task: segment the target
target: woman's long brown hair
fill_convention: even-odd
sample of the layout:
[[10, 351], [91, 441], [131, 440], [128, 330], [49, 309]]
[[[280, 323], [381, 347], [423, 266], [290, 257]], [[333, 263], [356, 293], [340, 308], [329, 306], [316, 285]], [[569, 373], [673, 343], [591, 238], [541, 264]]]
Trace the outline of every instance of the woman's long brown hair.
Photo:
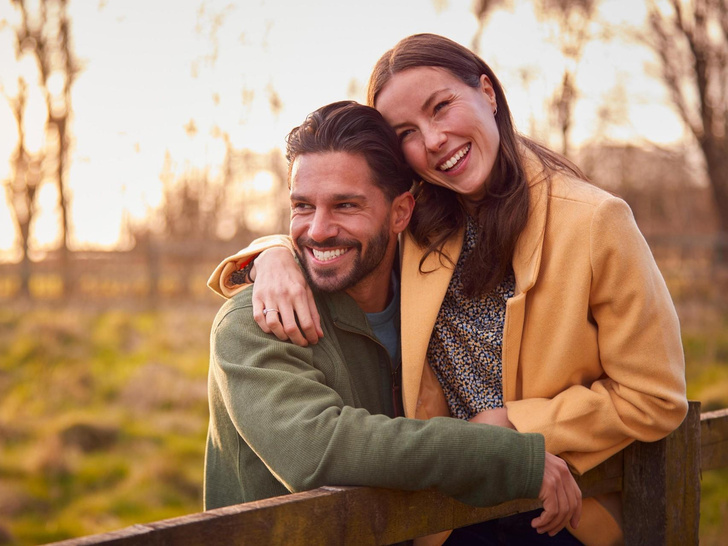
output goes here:
[[[529, 192], [528, 181], [520, 148], [524, 146], [532, 151], [540, 160], [547, 172], [558, 170], [583, 178], [583, 174], [568, 160], [516, 132], [504, 91], [498, 79], [487, 64], [470, 50], [444, 37], [431, 34], [417, 34], [405, 38], [382, 56], [376, 64], [368, 84], [367, 101], [370, 106], [375, 106], [377, 95], [396, 73], [416, 67], [435, 67], [447, 70], [467, 85], [476, 88], [480, 87], [480, 78], [484, 73], [490, 80], [496, 96], [497, 112], [495, 118], [500, 137], [500, 146], [485, 195], [475, 206], [475, 217], [478, 227], [477, 244], [463, 266], [463, 283], [467, 296], [483, 295], [494, 289], [510, 271], [517, 240], [527, 223], [529, 207]], [[427, 250], [420, 263], [420, 270], [429, 253], [438, 252], [442, 258], [442, 246], [464, 226], [467, 214], [457, 194], [453, 191], [421, 180], [415, 185], [416, 206], [409, 228], [415, 241]]]

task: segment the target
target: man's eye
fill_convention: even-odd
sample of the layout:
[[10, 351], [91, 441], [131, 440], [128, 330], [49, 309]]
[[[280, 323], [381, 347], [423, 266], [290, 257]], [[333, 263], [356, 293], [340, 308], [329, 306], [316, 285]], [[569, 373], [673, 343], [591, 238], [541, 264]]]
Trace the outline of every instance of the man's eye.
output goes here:
[[292, 205], [292, 209], [296, 211], [303, 211], [308, 210], [312, 208], [310, 204], [304, 203], [293, 203]]

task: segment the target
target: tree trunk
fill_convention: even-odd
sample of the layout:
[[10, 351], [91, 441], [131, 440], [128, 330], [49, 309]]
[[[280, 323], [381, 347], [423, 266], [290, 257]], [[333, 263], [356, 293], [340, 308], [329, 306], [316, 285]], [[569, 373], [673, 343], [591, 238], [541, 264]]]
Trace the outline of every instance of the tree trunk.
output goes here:
[[711, 140], [701, 143], [706, 162], [709, 179], [718, 217], [720, 230], [715, 251], [716, 263], [723, 265], [728, 263], [728, 150], [724, 150]]

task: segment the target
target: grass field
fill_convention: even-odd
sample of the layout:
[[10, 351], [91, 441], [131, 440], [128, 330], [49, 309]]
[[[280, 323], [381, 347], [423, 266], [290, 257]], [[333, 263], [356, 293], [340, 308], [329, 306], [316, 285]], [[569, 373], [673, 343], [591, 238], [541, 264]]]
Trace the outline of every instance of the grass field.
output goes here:
[[[37, 544], [117, 529], [126, 526], [200, 511], [204, 446], [207, 423], [206, 379], [210, 325], [216, 309], [209, 306], [142, 311], [83, 308], [17, 308], [6, 306], [0, 310], [0, 544], [23, 545]], [[704, 410], [728, 407], [728, 337], [726, 316], [682, 325], [688, 365], [689, 397], [704, 401]], [[703, 473], [701, 544], [719, 544], [728, 523], [728, 471]]]
[[50, 309], [21, 311], [0, 310], [0, 543], [35, 544], [84, 535], [201, 510], [202, 467], [207, 419], [206, 381], [209, 329], [215, 309], [180, 309], [151, 312]]

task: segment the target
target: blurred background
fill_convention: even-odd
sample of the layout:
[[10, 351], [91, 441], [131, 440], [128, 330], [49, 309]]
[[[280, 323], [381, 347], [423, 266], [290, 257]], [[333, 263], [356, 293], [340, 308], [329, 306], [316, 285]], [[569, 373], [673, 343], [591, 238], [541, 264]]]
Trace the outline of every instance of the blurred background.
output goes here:
[[[575, 160], [596, 184], [627, 199], [667, 281], [682, 321], [690, 399], [702, 400], [704, 411], [728, 407], [728, 45], [728, 6], [725, 0], [292, 0], [0, 0], [0, 178], [4, 191], [0, 204], [0, 544], [39, 544], [200, 511], [204, 444], [207, 422], [206, 383], [209, 327], [221, 300], [204, 286], [216, 263], [261, 234], [288, 231], [288, 214], [283, 137], [311, 111], [337, 99], [364, 101], [368, 74], [379, 56], [407, 34], [437, 32], [475, 50], [491, 65], [504, 86], [519, 130]], [[720, 544], [728, 519], [728, 472], [712, 471], [702, 473], [701, 544]]]

